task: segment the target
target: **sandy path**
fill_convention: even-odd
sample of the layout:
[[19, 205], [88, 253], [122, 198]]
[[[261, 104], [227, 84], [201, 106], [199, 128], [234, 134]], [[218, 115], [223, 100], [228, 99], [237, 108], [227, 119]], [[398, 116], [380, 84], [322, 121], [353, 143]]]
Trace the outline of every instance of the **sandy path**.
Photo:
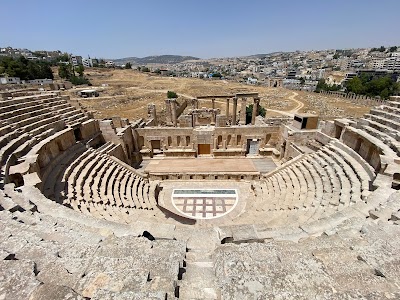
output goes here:
[[294, 93], [290, 96], [288, 98], [293, 101], [297, 103], [297, 105], [294, 109], [293, 108], [290, 112], [294, 114], [295, 113], [297, 112], [304, 107], [304, 103], [296, 99], [296, 98], [299, 94], [296, 92], [291, 92]]

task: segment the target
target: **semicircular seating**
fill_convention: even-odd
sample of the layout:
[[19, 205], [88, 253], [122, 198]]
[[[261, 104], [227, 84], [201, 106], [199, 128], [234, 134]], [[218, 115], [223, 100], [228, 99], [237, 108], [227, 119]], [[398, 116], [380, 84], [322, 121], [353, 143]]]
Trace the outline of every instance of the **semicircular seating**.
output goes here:
[[253, 184], [254, 201], [236, 218], [219, 223], [194, 226], [169, 218], [157, 205], [158, 184], [109, 153], [119, 145], [107, 142], [97, 149], [99, 132], [95, 129], [85, 140], [73, 131], [92, 122], [82, 111], [68, 104], [67, 99], [56, 94], [28, 95], [16, 93], [12, 99], [0, 100], [0, 143], [1, 165], [0, 190], [0, 266], [0, 298], [9, 299], [163, 299], [177, 298], [190, 299], [284, 298], [365, 298], [394, 299], [399, 297], [398, 240], [400, 219], [398, 129], [400, 98], [394, 97], [359, 120], [346, 125], [339, 139], [330, 138], [315, 152], [302, 155], [283, 164]]
[[157, 184], [150, 184], [149, 180], [141, 175], [131, 167], [114, 157], [105, 154], [101, 149], [97, 150], [89, 148], [82, 152], [66, 165], [67, 167], [63, 170], [58, 170], [57, 174], [53, 174], [47, 186], [49, 186], [47, 196], [59, 203], [66, 205], [85, 214], [110, 220], [129, 223], [136, 219], [128, 216], [137, 213], [137, 210], [152, 210], [156, 208], [157, 204], [155, 197]]

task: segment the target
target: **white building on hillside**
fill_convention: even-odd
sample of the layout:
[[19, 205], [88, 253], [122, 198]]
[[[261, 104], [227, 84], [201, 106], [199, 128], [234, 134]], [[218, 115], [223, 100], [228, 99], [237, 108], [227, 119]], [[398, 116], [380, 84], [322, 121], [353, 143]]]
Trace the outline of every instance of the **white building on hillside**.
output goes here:
[[0, 84], [20, 84], [21, 82], [20, 78], [18, 77], [11, 77], [5, 76], [7, 77], [0, 77]]
[[79, 56], [72, 55], [70, 59], [71, 59], [71, 62], [73, 66], [77, 66], [82, 64], [82, 58], [83, 57]]
[[107, 66], [105, 67], [115, 67], [115, 63], [112, 61], [107, 61], [105, 65]]
[[90, 68], [88, 67], [93, 67], [93, 62], [91, 58], [82, 58], [82, 65], [85, 67]]

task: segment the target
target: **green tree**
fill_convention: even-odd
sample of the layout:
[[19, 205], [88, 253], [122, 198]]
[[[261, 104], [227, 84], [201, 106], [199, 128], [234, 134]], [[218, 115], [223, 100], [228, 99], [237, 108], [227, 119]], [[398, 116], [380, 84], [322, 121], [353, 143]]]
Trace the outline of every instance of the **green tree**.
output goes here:
[[73, 75], [72, 69], [70, 64], [60, 64], [58, 70], [58, 74], [61, 78], [66, 79], [70, 79]]
[[358, 94], [362, 94], [373, 97], [375, 96], [379, 96], [383, 99], [388, 99], [391, 95], [395, 95], [400, 92], [400, 88], [399, 83], [396, 83], [393, 78], [389, 76], [377, 77], [363, 75], [360, 77], [356, 77], [348, 81], [346, 85], [346, 90], [349, 92], [353, 92]]
[[333, 59], [338, 59], [340, 57], [339, 53], [336, 52], [333, 57]]
[[348, 92], [350, 92], [358, 94], [362, 94], [365, 92], [365, 88], [360, 78], [359, 77], [355, 77], [351, 79], [346, 83], [346, 88]]
[[167, 98], [170, 98], [168, 99], [173, 98], [178, 98], [178, 95], [173, 91], [168, 91], [167, 94]]
[[337, 91], [341, 89], [341, 87], [342, 86], [333, 84], [334, 85], [328, 85], [325, 80], [326, 79], [320, 79], [317, 84], [315, 92], [319, 92], [323, 90], [326, 91]]
[[41, 79], [47, 78], [49, 79], [53, 79], [53, 74], [49, 63], [44, 61], [30, 61], [22, 56], [16, 59], [10, 57], [6, 57], [0, 58], [0, 74], [4, 74], [11, 77], [18, 77], [22, 80]]
[[300, 84], [303, 85], [305, 84], [305, 80], [304, 77], [300, 77]]
[[80, 65], [76, 67], [75, 70], [79, 75], [79, 77], [83, 77], [84, 70], [84, 66], [82, 65]]
[[129, 62], [128, 61], [125, 65], [125, 69], [132, 69], [132, 64]]
[[[250, 105], [246, 107], [246, 124], [250, 124], [251, 122], [253, 110], [253, 104], [250, 104]], [[258, 105], [257, 114], [263, 116], [261, 117], [265, 117], [266, 113], [266, 112], [265, 108], [260, 105]]]
[[389, 48], [389, 52], [396, 52], [398, 48], [397, 46], [393, 46]]
[[92, 85], [88, 79], [84, 77], [73, 76], [69, 78], [69, 80], [72, 84], [77, 85], [81, 85], [88, 84], [90, 86]]
[[59, 58], [59, 61], [62, 62], [69, 62], [69, 55], [67, 53], [63, 53]]

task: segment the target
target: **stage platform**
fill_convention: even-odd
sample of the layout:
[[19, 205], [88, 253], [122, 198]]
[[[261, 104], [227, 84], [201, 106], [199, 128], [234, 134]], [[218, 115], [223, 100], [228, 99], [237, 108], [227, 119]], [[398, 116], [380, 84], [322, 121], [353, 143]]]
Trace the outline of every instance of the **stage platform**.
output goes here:
[[162, 159], [153, 159], [148, 162], [144, 169], [144, 173], [155, 174], [186, 173], [196, 174], [197, 173], [218, 173], [222, 174], [237, 173], [248, 174], [267, 173], [275, 169], [276, 165], [271, 158], [164, 158]]

